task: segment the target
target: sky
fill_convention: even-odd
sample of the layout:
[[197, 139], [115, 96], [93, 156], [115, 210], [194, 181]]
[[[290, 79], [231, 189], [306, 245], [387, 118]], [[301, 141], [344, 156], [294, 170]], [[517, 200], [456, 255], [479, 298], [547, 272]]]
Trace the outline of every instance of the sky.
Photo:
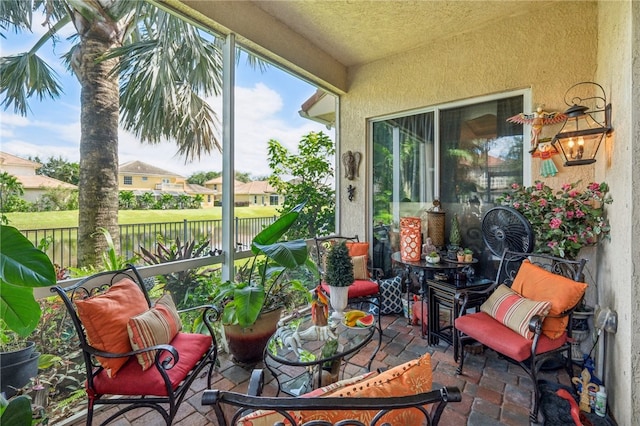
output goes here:
[[[241, 58], [236, 75], [236, 99], [235, 160], [236, 170], [254, 177], [266, 176], [270, 174], [267, 162], [267, 142], [271, 139], [276, 139], [291, 151], [296, 153], [298, 141], [310, 131], [322, 131], [334, 139], [334, 132], [323, 125], [300, 117], [298, 113], [300, 107], [315, 91], [315, 87], [273, 66], [264, 72], [250, 69]], [[40, 101], [35, 97], [30, 100], [30, 110], [24, 118], [11, 109], [0, 109], [0, 150], [23, 158], [38, 156], [42, 161], [59, 156], [71, 162], [79, 162], [80, 124], [80, 86], [75, 76], [68, 72], [59, 57], [68, 51], [70, 45], [65, 39], [75, 31], [68, 25], [57, 44], [49, 43], [39, 49], [38, 53], [58, 74], [64, 93], [55, 100]], [[215, 151], [197, 161], [185, 164], [184, 159], [176, 156], [176, 143], [168, 142], [157, 145], [141, 144], [132, 133], [119, 129], [119, 163], [138, 160], [185, 177], [201, 171], [222, 171], [222, 154]], [[6, 33], [6, 39], [0, 38], [0, 55], [4, 56], [28, 51], [47, 29], [37, 24], [33, 27], [34, 33]], [[210, 103], [221, 121], [221, 99], [210, 99]]]

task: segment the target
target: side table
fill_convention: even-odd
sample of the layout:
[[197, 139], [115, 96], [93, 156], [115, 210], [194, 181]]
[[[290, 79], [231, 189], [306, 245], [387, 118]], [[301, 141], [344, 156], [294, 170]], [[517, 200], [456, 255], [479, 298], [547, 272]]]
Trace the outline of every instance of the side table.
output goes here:
[[[322, 371], [323, 365], [332, 363], [336, 361], [343, 362], [345, 358], [349, 357], [357, 352], [372, 340], [376, 327], [372, 326], [367, 328], [349, 327], [338, 323], [333, 331], [337, 338], [337, 349], [335, 353], [329, 356], [322, 356], [322, 349], [328, 341], [314, 340], [306, 340], [300, 339], [300, 345], [296, 350], [287, 344], [287, 338], [297, 328], [298, 332], [302, 332], [313, 326], [310, 316], [306, 316], [300, 320], [296, 320], [284, 325], [269, 339], [264, 355], [264, 363], [266, 367], [272, 374], [278, 384], [278, 395], [280, 391], [293, 396], [298, 396], [322, 385]], [[305, 371], [296, 376], [281, 380], [280, 374], [276, 369], [282, 366], [302, 367]], [[296, 370], [286, 368], [287, 373]], [[314, 381], [314, 376], [317, 372], [317, 382]]]
[[[427, 285], [428, 313], [429, 318], [428, 325], [428, 341], [430, 345], [436, 345], [442, 339], [453, 346], [454, 354], [454, 358], [457, 359], [458, 344], [454, 324], [455, 319], [460, 313], [460, 308], [455, 300], [455, 296], [458, 291], [464, 289], [482, 290], [490, 286], [494, 282], [488, 279], [479, 278], [471, 281], [467, 281], [464, 285], [457, 285], [452, 282], [431, 279], [427, 279]], [[467, 304], [467, 309], [476, 309], [484, 302], [486, 298], [472, 293]], [[442, 325], [440, 321], [440, 307], [448, 309], [450, 313], [448, 322]]]

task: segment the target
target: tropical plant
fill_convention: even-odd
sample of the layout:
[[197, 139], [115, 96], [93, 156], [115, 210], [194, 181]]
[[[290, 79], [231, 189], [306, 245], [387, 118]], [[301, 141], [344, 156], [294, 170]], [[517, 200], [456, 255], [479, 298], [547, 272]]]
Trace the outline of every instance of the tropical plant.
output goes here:
[[75, 26], [77, 43], [63, 57], [81, 85], [81, 119], [79, 189], [78, 265], [94, 264], [106, 247], [104, 240], [90, 237], [98, 227], [106, 228], [118, 242], [118, 124], [144, 142], [154, 144], [167, 140], [177, 140], [179, 154], [190, 160], [219, 147], [217, 117], [203, 97], [221, 94], [222, 56], [220, 46], [213, 37], [148, 2], [120, 1], [23, 0], [0, 2], [0, 37], [9, 31], [30, 31], [39, 15], [33, 11], [40, 11], [46, 16], [44, 24], [49, 29], [30, 51], [0, 58], [0, 90], [4, 98], [0, 104], [6, 109], [12, 107], [18, 114], [27, 115], [29, 98], [57, 98], [62, 90], [53, 68], [37, 55], [38, 50], [68, 24]]
[[284, 202], [279, 209], [280, 213], [286, 212], [304, 201], [306, 205], [295, 226], [288, 231], [286, 237], [290, 239], [319, 235], [327, 235], [332, 233], [335, 227], [335, 191], [330, 183], [334, 176], [334, 169], [330, 160], [335, 154], [335, 147], [333, 142], [328, 136], [321, 132], [310, 132], [299, 141], [297, 154], [291, 153], [279, 142], [273, 139], [268, 142], [268, 152], [269, 168], [273, 171], [268, 180], [270, 185], [274, 187], [279, 194], [286, 194]]
[[346, 241], [342, 241], [333, 245], [327, 253], [325, 279], [326, 283], [331, 286], [338, 287], [345, 287], [351, 285], [354, 281], [353, 265], [350, 258], [348, 249], [346, 245]]
[[578, 190], [581, 181], [562, 185], [561, 189], [556, 191], [539, 180], [534, 185], [527, 187], [513, 184], [510, 192], [504, 194], [495, 201], [511, 207], [521, 212], [531, 224], [535, 237], [535, 253], [550, 253], [563, 258], [575, 259], [583, 246], [589, 246], [610, 239], [610, 228], [609, 221], [604, 216], [604, 205], [612, 203], [612, 197], [608, 195], [609, 187], [606, 183], [591, 183], [582, 191]]
[[125, 209], [131, 209], [135, 208], [136, 204], [136, 198], [133, 192], [129, 190], [119, 191], [119, 207]]
[[17, 207], [20, 203], [21, 197], [24, 192], [23, 187], [16, 177], [6, 172], [2, 172], [0, 175], [0, 212], [7, 212], [20, 211]]
[[289, 212], [283, 215], [256, 235], [252, 241], [251, 247], [254, 257], [241, 268], [234, 281], [228, 281], [217, 287], [214, 297], [216, 303], [224, 306], [222, 320], [223, 324], [236, 324], [246, 328], [254, 324], [261, 312], [267, 312], [286, 305], [296, 295], [309, 295], [309, 291], [299, 280], [285, 280], [285, 273], [300, 266], [305, 265], [317, 274], [315, 264], [309, 259], [307, 244], [304, 238], [290, 241], [279, 241], [297, 220], [305, 204], [299, 204]]
[[[140, 246], [140, 256], [148, 265], [158, 264], [200, 257], [204, 255], [208, 254], [209, 241], [198, 242], [194, 241], [190, 241], [183, 244], [178, 237], [176, 240], [167, 244], [157, 242], [155, 253]], [[200, 271], [191, 269], [167, 274], [162, 276], [162, 280], [164, 285], [164, 289], [170, 292], [177, 305], [180, 309], [188, 307], [189, 296], [194, 292], [194, 290], [204, 284], [207, 275], [203, 275]]]

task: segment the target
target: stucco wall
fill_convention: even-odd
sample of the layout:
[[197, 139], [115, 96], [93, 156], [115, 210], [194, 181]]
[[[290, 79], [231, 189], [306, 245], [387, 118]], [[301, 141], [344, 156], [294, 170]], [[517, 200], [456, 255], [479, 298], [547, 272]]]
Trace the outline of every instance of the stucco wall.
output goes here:
[[637, 112], [640, 107], [640, 94], [638, 90], [639, 71], [640, 3], [631, 1], [601, 2], [598, 9], [598, 58], [596, 79], [608, 91], [613, 107], [613, 137], [608, 140], [603, 153], [603, 160], [596, 164], [596, 178], [615, 184], [611, 185], [614, 202], [610, 214], [612, 222], [612, 244], [605, 247], [598, 260], [598, 292], [600, 303], [617, 311], [619, 316], [618, 332], [614, 335], [607, 335], [605, 374], [610, 406], [619, 424], [637, 424], [640, 413], [640, 340], [637, 333], [640, 328], [640, 286], [638, 276], [638, 261], [640, 257], [640, 246], [637, 242], [637, 237], [640, 233], [640, 221], [637, 210], [640, 203], [640, 189], [639, 120]]
[[[384, 115], [489, 94], [531, 87], [533, 104], [543, 103], [546, 110], [564, 110], [563, 95], [570, 86], [581, 81], [596, 81], [602, 85], [613, 104], [613, 126], [616, 132], [600, 149], [597, 163], [590, 166], [561, 168], [557, 177], [543, 180], [555, 188], [566, 182], [606, 181], [611, 185], [614, 202], [608, 210], [612, 226], [612, 242], [589, 252], [588, 274], [592, 275], [591, 297], [617, 310], [621, 319], [618, 334], [610, 337], [607, 352], [607, 384], [612, 411], [621, 424], [632, 424], [639, 414], [640, 362], [638, 333], [640, 308], [637, 263], [640, 258], [637, 244], [633, 245], [632, 235], [640, 235], [639, 215], [631, 208], [638, 205], [640, 186], [638, 144], [634, 148], [630, 140], [638, 140], [638, 117], [632, 113], [639, 110], [640, 93], [629, 91], [634, 77], [638, 87], [638, 65], [634, 76], [631, 70], [632, 57], [638, 63], [639, 2], [627, 0], [619, 2], [575, 3], [560, 2], [537, 14], [496, 22], [481, 31], [467, 33], [381, 61], [349, 69], [347, 94], [341, 96], [339, 151], [356, 150], [365, 152], [366, 172], [355, 182], [338, 182], [340, 232], [347, 234], [365, 235], [369, 218], [363, 218], [370, 202], [366, 195], [371, 173], [370, 159], [371, 151], [367, 141], [367, 120]], [[353, 203], [347, 200], [346, 188], [349, 183], [357, 187], [357, 194]], [[531, 181], [539, 179], [537, 159], [533, 161]]]

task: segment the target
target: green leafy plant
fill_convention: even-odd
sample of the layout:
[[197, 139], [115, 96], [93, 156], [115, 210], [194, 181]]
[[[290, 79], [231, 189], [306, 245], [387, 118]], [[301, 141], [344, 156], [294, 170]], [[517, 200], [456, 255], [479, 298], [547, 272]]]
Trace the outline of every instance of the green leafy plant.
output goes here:
[[354, 277], [353, 266], [345, 240], [332, 246], [327, 254], [325, 280], [328, 285], [336, 287], [346, 287], [350, 285], [354, 282]]
[[293, 296], [298, 295], [308, 294], [308, 290], [299, 280], [285, 280], [286, 272], [303, 265], [313, 270], [315, 266], [308, 256], [308, 250], [306, 241], [302, 239], [287, 241], [278, 241], [296, 221], [300, 212], [304, 206], [304, 202], [280, 217], [254, 237], [251, 247], [254, 257], [240, 269], [234, 281], [228, 281], [218, 286], [214, 295], [214, 302], [224, 305], [222, 320], [223, 324], [235, 324], [246, 327], [255, 323], [261, 312], [265, 312], [284, 306]]
[[565, 258], [575, 259], [582, 247], [593, 245], [601, 241], [610, 239], [610, 228], [609, 221], [604, 216], [604, 205], [612, 203], [612, 198], [608, 195], [609, 187], [606, 183], [591, 183], [582, 191], [578, 189], [580, 181], [562, 185], [561, 189], [556, 191], [538, 180], [534, 185], [527, 188], [513, 183], [511, 191], [498, 198], [497, 202], [512, 207], [522, 213], [531, 224], [535, 237], [535, 253], [548, 253]]
[[[140, 257], [148, 264], [152, 265], [200, 257], [208, 253], [209, 242], [208, 240], [201, 242], [191, 241], [183, 243], [177, 237], [174, 242], [166, 243], [157, 242], [155, 253], [140, 246]], [[164, 275], [160, 279], [164, 281], [164, 288], [171, 293], [174, 300], [180, 309], [188, 307], [188, 301], [190, 294], [207, 280], [207, 276], [202, 274], [199, 270], [191, 270], [180, 271]]]

